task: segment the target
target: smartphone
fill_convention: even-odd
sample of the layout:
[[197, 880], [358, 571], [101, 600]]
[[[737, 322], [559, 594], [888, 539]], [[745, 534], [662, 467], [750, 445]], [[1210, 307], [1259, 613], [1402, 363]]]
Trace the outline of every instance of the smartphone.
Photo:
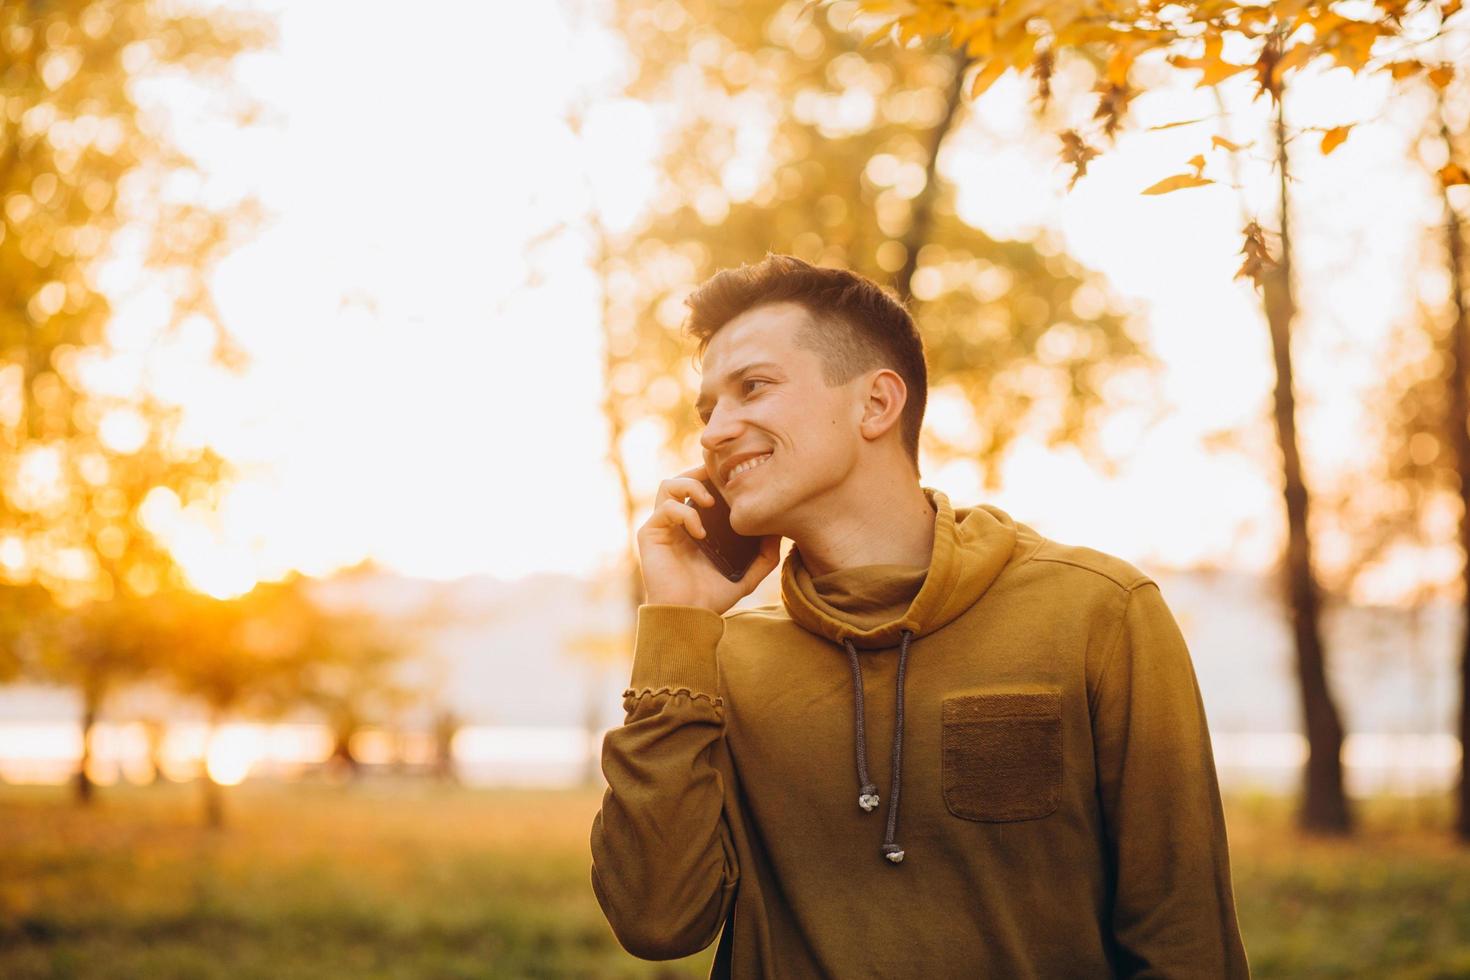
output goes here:
[[730, 507], [721, 494], [708, 479], [701, 479], [702, 483], [714, 498], [714, 505], [706, 506], [691, 497], [686, 497], [683, 502], [695, 507], [699, 514], [706, 533], [704, 538], [693, 538], [701, 550], [722, 574], [733, 582], [739, 582], [760, 553], [762, 539], [758, 536], [746, 536], [734, 532], [730, 524]]

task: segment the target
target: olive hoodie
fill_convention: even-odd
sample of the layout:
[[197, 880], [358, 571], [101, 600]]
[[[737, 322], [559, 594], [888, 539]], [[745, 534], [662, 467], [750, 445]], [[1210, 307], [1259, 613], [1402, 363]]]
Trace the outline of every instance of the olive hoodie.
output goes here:
[[691, 605], [640, 605], [630, 686], [623, 692], [624, 724], [606, 733], [600, 761], [608, 785], [591, 829], [591, 887], [619, 943], [636, 957], [659, 960], [693, 955], [720, 936], [712, 977], [1249, 977], [1233, 899], [1225, 826], [1205, 713], [1186, 643], [1154, 580], [1121, 558], [1048, 539], [991, 504], [954, 509], [944, 492], [924, 487], [937, 512], [930, 565], [867, 564], [812, 577], [794, 546], [781, 566], [781, 602], [718, 613]]

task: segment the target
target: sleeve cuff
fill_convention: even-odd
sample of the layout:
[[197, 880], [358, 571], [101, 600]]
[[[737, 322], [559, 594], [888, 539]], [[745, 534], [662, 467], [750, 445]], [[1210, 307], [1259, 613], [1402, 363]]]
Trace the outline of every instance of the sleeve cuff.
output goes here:
[[719, 614], [701, 607], [670, 604], [642, 604], [638, 608], [631, 686], [634, 691], [688, 688], [691, 692], [714, 696], [718, 694], [718, 682], [716, 648], [723, 634], [725, 619]]

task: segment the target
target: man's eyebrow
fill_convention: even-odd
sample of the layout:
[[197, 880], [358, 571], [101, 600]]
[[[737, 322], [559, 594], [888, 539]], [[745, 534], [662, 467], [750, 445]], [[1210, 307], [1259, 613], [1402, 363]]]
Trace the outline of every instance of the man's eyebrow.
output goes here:
[[[746, 373], [761, 369], [780, 369], [779, 365], [773, 362], [762, 361], [747, 364], [732, 370], [725, 375], [724, 383], [728, 384], [733, 382]], [[695, 404], [696, 411], [702, 416], [706, 408], [713, 400], [707, 393], [701, 393]]]

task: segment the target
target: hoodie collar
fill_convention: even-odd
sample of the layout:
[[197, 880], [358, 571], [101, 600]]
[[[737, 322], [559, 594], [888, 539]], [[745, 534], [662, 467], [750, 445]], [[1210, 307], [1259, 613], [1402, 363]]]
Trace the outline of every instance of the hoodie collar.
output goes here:
[[932, 488], [921, 488], [936, 510], [933, 546], [927, 568], [884, 563], [850, 567], [812, 578], [795, 546], [790, 549], [782, 571], [782, 597], [790, 617], [802, 627], [845, 648], [852, 677], [855, 762], [859, 808], [868, 813], [877, 807], [881, 798], [868, 770], [863, 676], [857, 645], [873, 650], [899, 645], [895, 695], [895, 714], [886, 827], [879, 853], [894, 866], [904, 861], [905, 849], [896, 839], [904, 727], [904, 683], [911, 642], [948, 624], [981, 597], [1008, 561], [1018, 538], [1015, 522], [1000, 509], [985, 504], [955, 512], [945, 494]]
[[840, 644], [849, 639], [862, 650], [895, 647], [905, 629], [918, 639], [952, 622], [987, 590], [1011, 556], [1017, 539], [1016, 523], [1007, 513], [990, 505], [954, 509], [947, 495], [937, 489], [921, 487], [936, 511], [933, 547], [928, 568], [884, 563], [852, 567], [813, 577], [805, 566], [797, 547], [791, 547], [783, 564], [781, 580], [782, 600], [791, 619], [808, 631]]

